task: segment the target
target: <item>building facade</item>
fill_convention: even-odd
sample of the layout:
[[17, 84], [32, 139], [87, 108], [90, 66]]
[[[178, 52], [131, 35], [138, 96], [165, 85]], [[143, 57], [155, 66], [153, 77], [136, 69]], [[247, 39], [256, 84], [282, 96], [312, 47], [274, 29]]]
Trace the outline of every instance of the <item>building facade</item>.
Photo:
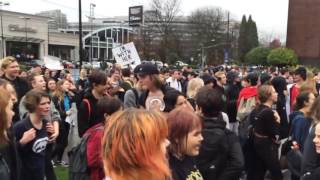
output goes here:
[[[24, 61], [36, 59], [43, 59], [43, 57], [47, 55], [51, 55], [50, 52], [56, 52], [55, 55], [65, 60], [69, 60], [71, 61], [79, 59], [78, 54], [79, 47], [78, 44], [78, 36], [72, 34], [68, 34], [50, 31], [50, 27], [48, 25], [50, 19], [47, 17], [16, 12], [8, 11], [2, 11], [2, 24], [1, 41], [0, 56], [13, 56], [20, 60]], [[58, 50], [63, 49], [65, 50]]]
[[288, 26], [287, 29], [287, 47], [293, 49], [297, 54], [302, 63], [315, 64], [320, 60], [320, 22], [316, 18], [320, 16], [320, 0], [290, 0], [289, 3]]

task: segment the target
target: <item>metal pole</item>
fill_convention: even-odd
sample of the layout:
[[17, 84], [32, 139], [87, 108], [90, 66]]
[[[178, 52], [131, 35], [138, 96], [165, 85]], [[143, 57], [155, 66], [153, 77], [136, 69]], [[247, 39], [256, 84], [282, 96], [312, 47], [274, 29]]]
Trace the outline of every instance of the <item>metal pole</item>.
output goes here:
[[83, 51], [82, 36], [82, 11], [81, 4], [81, 0], [79, 0], [78, 2], [79, 10], [78, 8], [79, 12], [79, 56], [80, 64], [80, 68], [79, 68], [81, 72], [82, 65], [83, 55]]
[[2, 58], [4, 58], [4, 43], [3, 28], [3, 22], [2, 15], [3, 17], [2, 11], [3, 13], [2, 9], [2, 5], [0, 6], [1, 10], [1, 34], [2, 48]]
[[28, 46], [28, 42], [27, 37], [28, 39], [27, 34], [27, 19], [25, 16], [25, 27], [26, 39], [26, 43], [25, 41], [26, 45], [26, 55], [25, 53], [27, 59]]
[[201, 49], [201, 65], [202, 71], [204, 68], [204, 60], [205, 62], [204, 54], [204, 46], [202, 46]]

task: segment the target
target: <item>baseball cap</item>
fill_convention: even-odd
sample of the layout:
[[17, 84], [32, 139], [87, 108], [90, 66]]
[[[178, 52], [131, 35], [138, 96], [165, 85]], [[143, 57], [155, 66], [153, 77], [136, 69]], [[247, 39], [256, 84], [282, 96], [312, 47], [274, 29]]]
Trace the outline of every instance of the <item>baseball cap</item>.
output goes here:
[[146, 64], [141, 64], [135, 67], [137, 68], [134, 69], [134, 73], [137, 74], [142, 75], [146, 75], [159, 74], [159, 71], [156, 66], [150, 63], [144, 63]]

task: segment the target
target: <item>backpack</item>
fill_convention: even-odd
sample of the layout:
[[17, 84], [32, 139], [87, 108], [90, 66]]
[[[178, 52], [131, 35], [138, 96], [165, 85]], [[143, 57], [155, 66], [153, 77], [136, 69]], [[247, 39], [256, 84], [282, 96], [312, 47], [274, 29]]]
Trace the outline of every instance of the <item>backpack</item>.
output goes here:
[[3, 180], [9, 180], [11, 179], [10, 174], [10, 169], [6, 161], [2, 155], [1, 153], [0, 155], [0, 179]]
[[103, 130], [103, 126], [102, 128], [101, 126], [94, 129], [89, 133], [85, 133], [80, 142], [80, 144], [73, 148], [69, 153], [69, 163], [70, 161], [69, 168], [69, 180], [90, 180], [89, 170], [87, 166], [87, 144], [92, 132]]
[[237, 113], [237, 120], [241, 122], [250, 114], [255, 107], [256, 105], [256, 97], [254, 96], [251, 97], [246, 99], [242, 98], [241, 98]]

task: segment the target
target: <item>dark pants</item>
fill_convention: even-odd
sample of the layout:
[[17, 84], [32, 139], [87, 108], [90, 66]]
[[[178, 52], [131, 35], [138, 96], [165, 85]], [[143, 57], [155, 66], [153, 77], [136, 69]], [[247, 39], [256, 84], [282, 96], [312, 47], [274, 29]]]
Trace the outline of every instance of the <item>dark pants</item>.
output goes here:
[[282, 180], [283, 178], [281, 170], [280, 163], [278, 157], [278, 146], [269, 139], [267, 138], [262, 138], [254, 137], [254, 148], [256, 153], [255, 156], [255, 161], [254, 165], [255, 165], [253, 177], [254, 180], [264, 180], [265, 174], [267, 170], [269, 170], [272, 178], [274, 180]]
[[51, 161], [52, 159], [52, 152], [53, 146], [52, 144], [48, 144], [46, 149], [45, 162], [45, 172], [46, 180], [57, 180], [55, 175]]
[[68, 144], [68, 138], [70, 126], [70, 124], [64, 121], [63, 121], [59, 123], [59, 135], [56, 142], [56, 145], [52, 154], [52, 157], [57, 157], [57, 161], [61, 161], [64, 151]]

